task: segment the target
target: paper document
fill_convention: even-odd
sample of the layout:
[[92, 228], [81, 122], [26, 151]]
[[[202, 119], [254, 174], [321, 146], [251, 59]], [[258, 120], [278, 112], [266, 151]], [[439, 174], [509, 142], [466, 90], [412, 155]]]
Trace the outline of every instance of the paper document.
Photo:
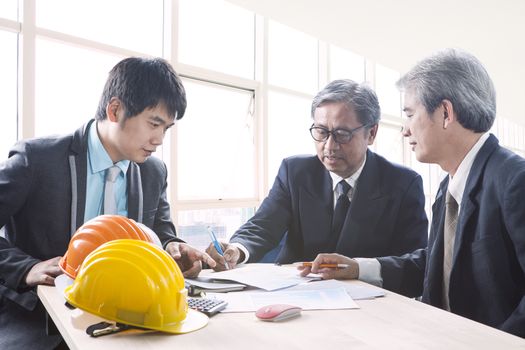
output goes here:
[[214, 272], [204, 275], [217, 280], [226, 280], [233, 281], [270, 291], [272, 291], [296, 285], [305, 282], [318, 279], [314, 277], [301, 277], [296, 267], [292, 266], [280, 266], [272, 264], [266, 264], [253, 263], [240, 265], [234, 269], [218, 272]]
[[247, 286], [239, 283], [225, 282], [218, 281], [208, 277], [204, 277], [200, 277], [192, 278], [193, 279], [186, 278], [185, 281], [186, 287], [191, 291], [190, 294], [196, 294], [201, 291], [209, 292], [224, 292], [239, 291], [244, 289]]
[[385, 291], [379, 288], [372, 286], [362, 285], [342, 282], [337, 280], [324, 280], [320, 281], [315, 281], [307, 283], [303, 283], [286, 289], [287, 291], [310, 290], [318, 290], [340, 288], [344, 288], [354, 301], [355, 300], [372, 299], [377, 297], [381, 297], [385, 295]]
[[286, 290], [271, 292], [235, 292], [223, 294], [207, 293], [207, 297], [215, 297], [227, 301], [229, 305], [221, 312], [250, 312], [255, 311], [263, 306], [273, 304], [288, 304], [298, 306], [305, 310], [349, 309], [357, 309], [359, 307], [348, 294], [344, 288], [333, 288], [335, 289], [312, 290], [298, 290], [294, 291]]

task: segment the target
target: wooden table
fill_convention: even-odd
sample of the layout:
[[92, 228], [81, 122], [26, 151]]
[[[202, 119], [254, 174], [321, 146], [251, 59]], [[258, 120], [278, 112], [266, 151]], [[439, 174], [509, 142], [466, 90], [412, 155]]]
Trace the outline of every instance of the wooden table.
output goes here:
[[[64, 299], [54, 287], [38, 286], [38, 295], [64, 338], [71, 349], [153, 349], [244, 349], [248, 350], [261, 349], [316, 349], [320, 350], [345, 349], [482, 349], [525, 349], [525, 340], [498, 330], [388, 291], [385, 297], [369, 300], [356, 301], [361, 309], [344, 310], [303, 311], [301, 317], [279, 323], [263, 322], [255, 318], [254, 313], [230, 313], [214, 315], [205, 328], [188, 334], [174, 335], [159, 332], [145, 333], [141, 332], [119, 333], [96, 338], [89, 337], [85, 332], [87, 326], [103, 320], [77, 309], [71, 310], [64, 305]], [[364, 284], [359, 281], [349, 281], [345, 283]]]

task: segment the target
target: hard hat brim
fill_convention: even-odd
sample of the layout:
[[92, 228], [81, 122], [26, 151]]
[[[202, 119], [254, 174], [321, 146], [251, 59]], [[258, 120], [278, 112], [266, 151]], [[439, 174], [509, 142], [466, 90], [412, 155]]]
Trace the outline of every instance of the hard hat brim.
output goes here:
[[[188, 308], [185, 320], [169, 325], [165, 325], [159, 328], [145, 327], [154, 330], [176, 334], [182, 334], [192, 332], [202, 328], [208, 324], [209, 318], [208, 316], [198, 311]], [[57, 289], [67, 302], [73, 303], [66, 298], [66, 289], [70, 288], [74, 280], [64, 274], [59, 276], [55, 280]], [[82, 310], [85, 312], [92, 314], [88, 311]], [[98, 315], [96, 316], [103, 317]]]
[[182, 334], [191, 332], [200, 329], [204, 327], [208, 324], [209, 318], [208, 316], [198, 311], [192, 309], [188, 309], [187, 314], [185, 319], [175, 324], [171, 325], [166, 325], [161, 328], [163, 329], [157, 329], [162, 331], [177, 334]]

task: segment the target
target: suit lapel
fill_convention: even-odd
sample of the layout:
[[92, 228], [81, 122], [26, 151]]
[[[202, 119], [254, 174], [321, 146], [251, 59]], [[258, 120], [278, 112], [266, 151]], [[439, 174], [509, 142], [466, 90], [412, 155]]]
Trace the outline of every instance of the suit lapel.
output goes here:
[[460, 250], [462, 248], [467, 230], [468, 220], [472, 215], [476, 209], [479, 202], [477, 198], [482, 180], [483, 170], [489, 157], [498, 145], [497, 139], [491, 134], [487, 140], [481, 148], [476, 156], [468, 176], [461, 204], [455, 240], [453, 262], [451, 276], [457, 261]]
[[358, 249], [361, 242], [371, 239], [370, 235], [375, 231], [375, 227], [379, 213], [383, 212], [387, 202], [388, 197], [383, 194], [383, 190], [380, 185], [381, 184], [379, 171], [375, 154], [368, 150], [366, 162], [353, 193], [348, 215], [343, 226], [336, 248], [337, 253], [353, 256]]
[[327, 238], [330, 233], [333, 208], [333, 199], [332, 180], [328, 172], [319, 161], [319, 167], [312, 170], [312, 175], [310, 179], [299, 186], [300, 196], [298, 203], [301, 206], [298, 211], [301, 216], [300, 221], [302, 224], [302, 230], [304, 235], [305, 255], [317, 253], [318, 252], [327, 252], [326, 246]]
[[72, 188], [71, 189], [71, 225], [72, 235], [84, 222], [85, 207], [86, 195], [87, 169], [87, 140], [89, 127], [93, 125], [94, 120], [92, 120], [74, 133], [70, 151], [69, 162]]
[[445, 196], [448, 186], [448, 175], [441, 183], [432, 208], [433, 217], [427, 252], [426, 280], [425, 283], [424, 294], [428, 294], [428, 296], [423, 295], [426, 300], [427, 296], [432, 305], [441, 306], [442, 302], [443, 259], [444, 251], [444, 240], [443, 242], [444, 232], [445, 204]]
[[[462, 199], [456, 232], [453, 261], [451, 273], [450, 294], [452, 300], [455, 272], [457, 268], [458, 262], [461, 258], [460, 252], [463, 247], [468, 229], [469, 218], [471, 218], [477, 207], [477, 196], [482, 178], [483, 169], [491, 153], [496, 149], [499, 141], [491, 134], [476, 156], [468, 176]], [[429, 247], [425, 286], [425, 291], [428, 295], [424, 296], [424, 300], [428, 299], [431, 304], [437, 306], [442, 306], [443, 260], [444, 249], [443, 245], [445, 208], [445, 196], [448, 186], [448, 177], [441, 183], [440, 188], [433, 207], [433, 214], [431, 235], [429, 238]]]

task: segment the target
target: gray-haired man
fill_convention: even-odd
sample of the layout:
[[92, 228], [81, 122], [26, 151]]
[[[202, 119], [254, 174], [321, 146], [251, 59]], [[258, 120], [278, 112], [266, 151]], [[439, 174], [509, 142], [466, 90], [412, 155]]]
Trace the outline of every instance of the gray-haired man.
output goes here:
[[[400, 79], [398, 85], [405, 94], [405, 110], [407, 117], [404, 133], [419, 161], [438, 164], [449, 174], [441, 184], [435, 200], [428, 247], [400, 257], [387, 257], [374, 259], [380, 268], [383, 287], [410, 296], [421, 295], [424, 302], [525, 338], [525, 200], [525, 159], [499, 146], [497, 138], [487, 133], [494, 121], [496, 113], [495, 89], [489, 75], [477, 58], [465, 52], [449, 49], [438, 53], [422, 61]], [[340, 255], [330, 254], [317, 256], [311, 271], [322, 273], [324, 278], [358, 278], [374, 261], [358, 262]], [[350, 263], [349, 269], [337, 271], [323, 271], [318, 268], [319, 263]], [[371, 279], [381, 280], [377, 275]], [[309, 268], [302, 272], [309, 273]]]
[[376, 94], [368, 86], [348, 80], [337, 80], [330, 83], [314, 98], [311, 109], [313, 121], [310, 131], [317, 151], [317, 156], [294, 156], [283, 160], [271, 191], [254, 216], [235, 233], [228, 244], [223, 243], [225, 259], [221, 258], [211, 246], [207, 251], [218, 263], [217, 269], [224, 269], [224, 259], [231, 266], [241, 262], [256, 262], [279, 243], [287, 232], [284, 244], [277, 258], [278, 263], [313, 260], [319, 252], [335, 252], [352, 256], [369, 257], [388, 254], [402, 254], [425, 246], [427, 241], [427, 220], [424, 208], [424, 197], [421, 177], [413, 171], [401, 166], [393, 164], [367, 149], [373, 143], [377, 134], [380, 110]]

